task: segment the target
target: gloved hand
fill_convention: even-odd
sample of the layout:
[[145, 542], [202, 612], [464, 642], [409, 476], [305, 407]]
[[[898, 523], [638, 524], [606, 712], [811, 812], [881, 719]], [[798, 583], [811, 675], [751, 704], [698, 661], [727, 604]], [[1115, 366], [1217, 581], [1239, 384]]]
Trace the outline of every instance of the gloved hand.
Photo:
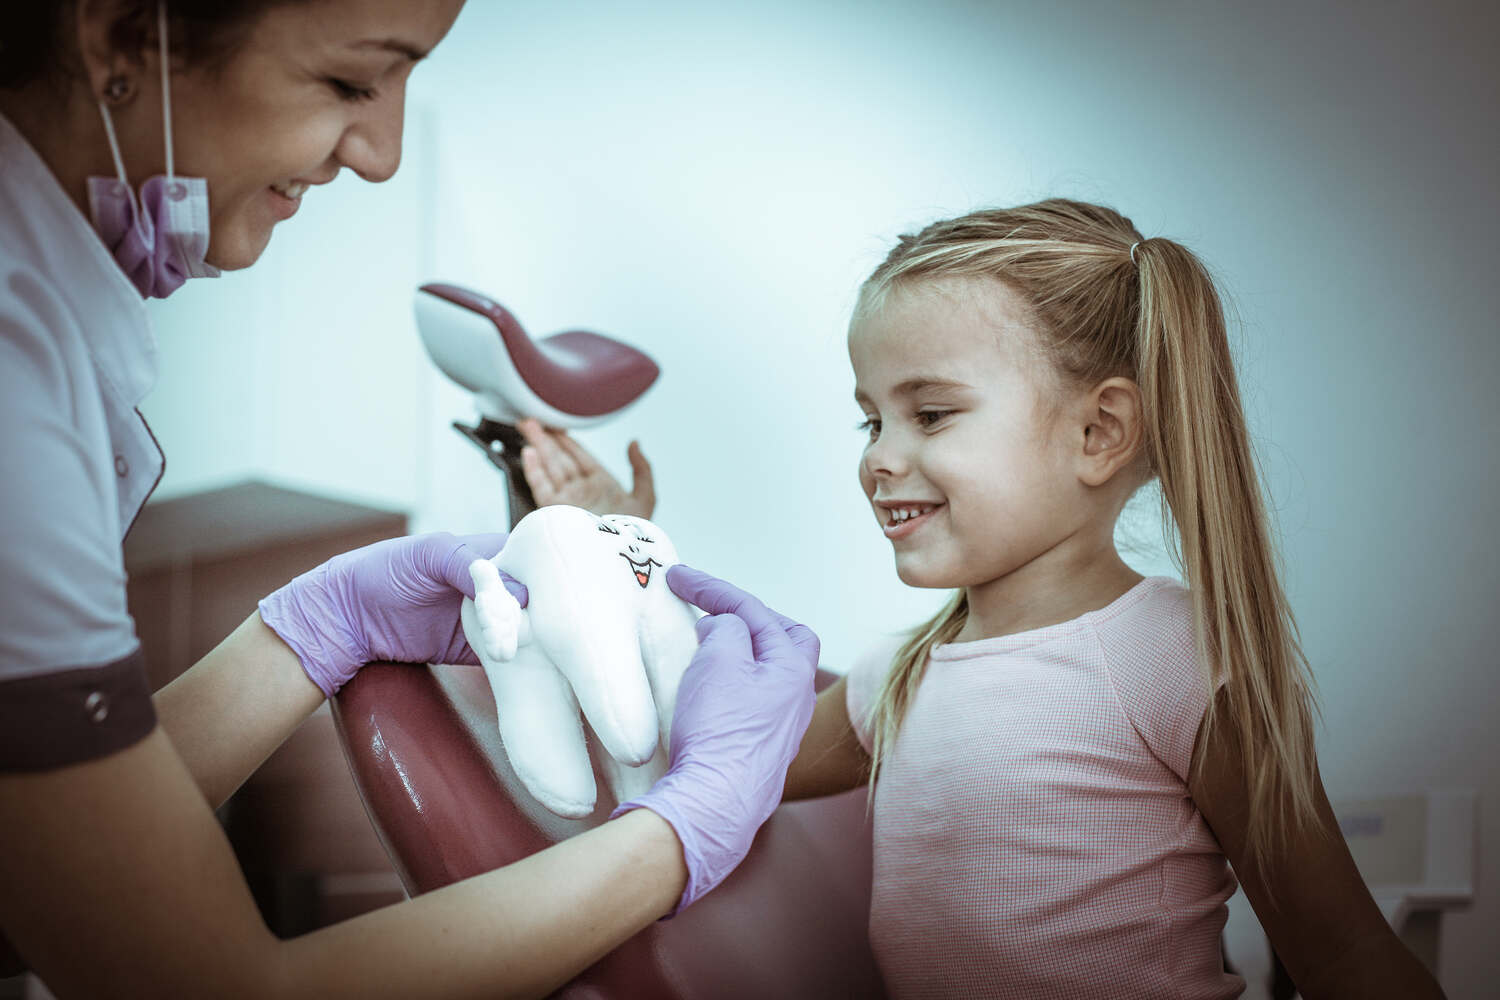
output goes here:
[[669, 821], [682, 843], [689, 876], [674, 914], [719, 884], [745, 858], [756, 832], [780, 802], [787, 771], [811, 719], [815, 700], [814, 679], [820, 644], [812, 630], [769, 609], [755, 597], [709, 574], [679, 564], [669, 567], [666, 580], [674, 593], [709, 613], [696, 624], [701, 645], [681, 679], [671, 728], [669, 772], [643, 795], [619, 806], [610, 818], [637, 807], [647, 807]]
[[[493, 557], [505, 545], [506, 533], [479, 534], [460, 537], [444, 532], [388, 539], [336, 556], [264, 598], [259, 604], [261, 617], [297, 655], [309, 677], [329, 698], [367, 662], [382, 660], [417, 663], [479, 663], [465, 638], [460, 619], [461, 598], [476, 595], [468, 567], [474, 560]], [[524, 608], [528, 599], [526, 587], [502, 572], [504, 585]]]

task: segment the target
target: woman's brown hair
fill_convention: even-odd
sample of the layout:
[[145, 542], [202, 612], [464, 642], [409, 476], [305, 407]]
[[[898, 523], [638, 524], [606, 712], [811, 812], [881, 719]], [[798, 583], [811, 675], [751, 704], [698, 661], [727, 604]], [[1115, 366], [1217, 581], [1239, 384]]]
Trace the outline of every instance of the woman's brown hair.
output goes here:
[[[79, 70], [73, 3], [62, 0], [22, 0], [0, 15], [0, 89], [20, 88], [43, 80], [59, 86]], [[167, 4], [173, 52], [188, 65], [213, 67], [232, 53], [261, 15], [275, 7], [306, 0], [172, 0]], [[159, 0], [119, 0], [114, 16], [114, 41], [123, 51], [140, 51], [155, 37]]]

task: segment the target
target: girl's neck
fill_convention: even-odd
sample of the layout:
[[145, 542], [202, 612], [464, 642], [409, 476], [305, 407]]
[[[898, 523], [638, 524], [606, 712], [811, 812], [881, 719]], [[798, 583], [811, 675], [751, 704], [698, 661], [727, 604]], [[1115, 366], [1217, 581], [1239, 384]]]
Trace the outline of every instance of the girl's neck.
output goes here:
[[967, 621], [954, 641], [961, 642], [1010, 635], [1064, 622], [1107, 606], [1144, 579], [1124, 562], [1111, 544], [1087, 553], [1070, 553], [1056, 549], [1007, 575], [987, 583], [966, 588], [969, 607]]

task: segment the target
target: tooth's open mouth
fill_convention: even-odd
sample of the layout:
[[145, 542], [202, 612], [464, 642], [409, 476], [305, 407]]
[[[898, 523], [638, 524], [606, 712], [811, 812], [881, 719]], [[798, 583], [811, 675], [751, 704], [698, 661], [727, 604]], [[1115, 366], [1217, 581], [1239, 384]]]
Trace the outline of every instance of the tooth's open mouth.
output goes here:
[[304, 182], [292, 182], [285, 185], [271, 185], [272, 190], [290, 199], [295, 200], [301, 197], [308, 189], [310, 185]]
[[922, 504], [891, 508], [887, 510], [886, 526], [893, 527], [934, 510], [939, 505], [933, 504]]
[[643, 589], [648, 586], [651, 575], [652, 567], [662, 565], [650, 557], [643, 562], [637, 561], [625, 552], [618, 553], [624, 558], [630, 566], [638, 583]]

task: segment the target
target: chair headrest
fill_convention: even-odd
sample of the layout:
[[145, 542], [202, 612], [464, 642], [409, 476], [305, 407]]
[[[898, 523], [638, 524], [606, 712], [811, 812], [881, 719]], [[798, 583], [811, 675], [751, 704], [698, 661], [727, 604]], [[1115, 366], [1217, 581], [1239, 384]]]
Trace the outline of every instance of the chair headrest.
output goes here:
[[414, 304], [419, 333], [430, 358], [451, 380], [474, 393], [483, 416], [508, 424], [529, 416], [553, 427], [578, 428], [602, 422], [636, 401], [655, 381], [661, 371], [649, 356], [627, 344], [590, 331], [572, 330], [533, 340], [510, 311], [486, 296], [455, 285], [432, 283], [419, 287]]

